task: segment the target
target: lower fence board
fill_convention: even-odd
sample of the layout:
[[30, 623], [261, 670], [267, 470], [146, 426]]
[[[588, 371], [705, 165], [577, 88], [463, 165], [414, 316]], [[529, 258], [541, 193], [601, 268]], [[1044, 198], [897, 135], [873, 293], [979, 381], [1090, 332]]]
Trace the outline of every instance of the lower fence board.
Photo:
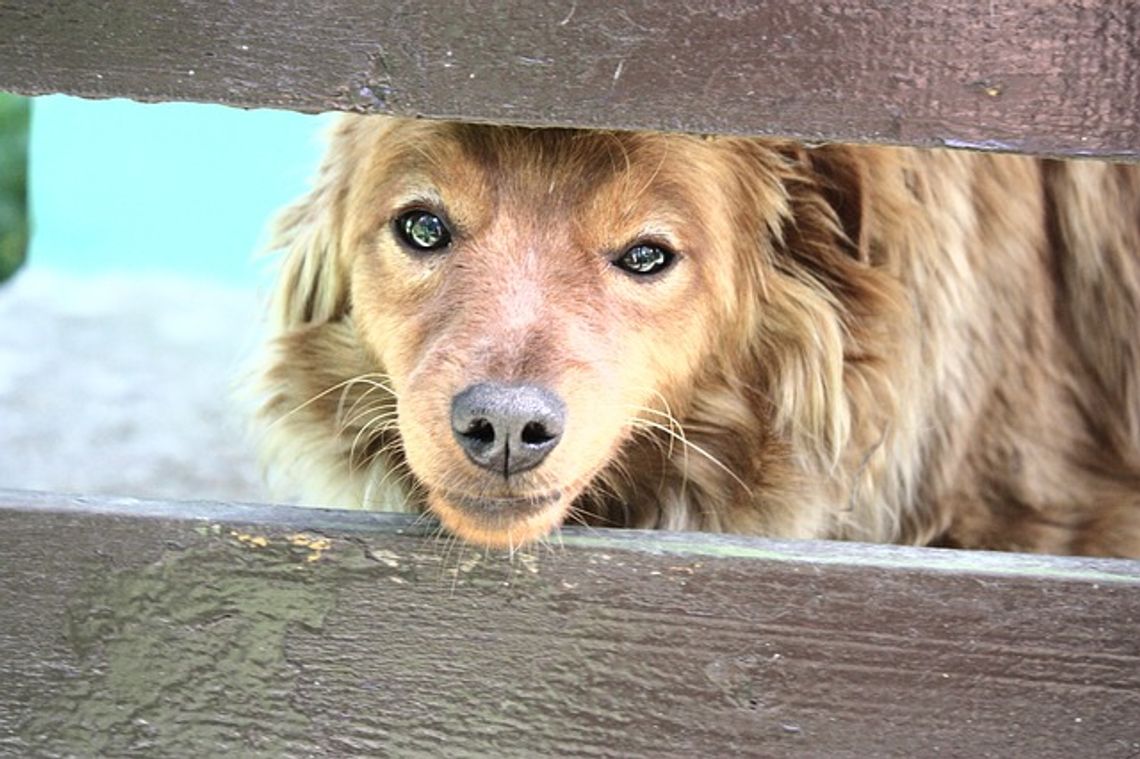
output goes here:
[[461, 547], [402, 516], [219, 504], [138, 502], [0, 491], [0, 754], [7, 755], [408, 755], [711, 755], [1136, 757], [1140, 752], [1140, 562], [1050, 558], [828, 543], [791, 543], [706, 535], [567, 530], [560, 541], [512, 556]]

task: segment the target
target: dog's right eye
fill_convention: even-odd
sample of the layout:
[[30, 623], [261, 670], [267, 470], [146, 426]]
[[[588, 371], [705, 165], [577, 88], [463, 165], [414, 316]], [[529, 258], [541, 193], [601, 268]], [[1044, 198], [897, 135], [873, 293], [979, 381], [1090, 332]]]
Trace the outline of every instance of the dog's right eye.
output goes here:
[[649, 243], [639, 243], [626, 250], [614, 263], [617, 267], [630, 274], [642, 277], [650, 276], [664, 270], [672, 263], [676, 256], [668, 249], [660, 245]]
[[451, 241], [451, 234], [443, 220], [435, 214], [422, 210], [414, 210], [404, 213], [395, 219], [395, 230], [396, 234], [402, 242], [414, 250], [425, 252], [431, 252], [440, 250], [448, 246]]

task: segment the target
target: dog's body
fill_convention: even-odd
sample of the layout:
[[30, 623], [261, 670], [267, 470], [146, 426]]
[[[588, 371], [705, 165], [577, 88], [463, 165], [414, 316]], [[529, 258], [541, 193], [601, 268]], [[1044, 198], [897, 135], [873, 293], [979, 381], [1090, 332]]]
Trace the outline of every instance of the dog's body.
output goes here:
[[773, 140], [520, 129], [349, 117], [338, 127], [317, 188], [282, 218], [278, 242], [287, 252], [274, 307], [277, 331], [261, 375], [269, 459], [318, 503], [351, 507], [431, 509], [454, 532], [479, 544], [510, 547], [542, 537], [569, 518], [596, 524], [1105, 555], [1140, 555], [1140, 168], [910, 149], [834, 146], [813, 149]]

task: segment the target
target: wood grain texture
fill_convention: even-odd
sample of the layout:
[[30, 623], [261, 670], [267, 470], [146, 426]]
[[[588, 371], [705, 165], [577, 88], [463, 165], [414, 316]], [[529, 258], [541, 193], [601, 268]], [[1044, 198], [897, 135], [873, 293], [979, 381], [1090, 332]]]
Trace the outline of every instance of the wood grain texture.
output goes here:
[[399, 516], [200, 503], [170, 504], [0, 492], [0, 755], [172, 755], [691, 756], [695, 755], [1135, 757], [1140, 749], [1140, 562], [988, 554], [829, 543], [790, 543], [701, 535], [567, 530], [560, 545], [510, 557], [448, 545]]
[[808, 140], [864, 141], [1097, 156], [1140, 158], [1140, 3], [1122, 0], [948, 0], [819, 2], [815, 0], [690, 0], [666, 3], [653, 0], [444, 0], [435, 3], [359, 0], [249, 0], [221, 5], [210, 0], [18, 1], [0, 2], [0, 88], [27, 93], [66, 92], [91, 97], [123, 96], [146, 101], [185, 100], [315, 111], [338, 109], [509, 123], [786, 135]]

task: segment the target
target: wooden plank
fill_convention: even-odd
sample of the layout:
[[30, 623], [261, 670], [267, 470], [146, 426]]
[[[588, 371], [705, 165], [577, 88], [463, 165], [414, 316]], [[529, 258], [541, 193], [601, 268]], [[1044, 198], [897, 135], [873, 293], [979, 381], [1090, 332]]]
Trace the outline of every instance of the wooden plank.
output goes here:
[[789, 135], [807, 140], [866, 141], [1097, 156], [1140, 157], [1140, 3], [1124, 0], [947, 0], [819, 2], [815, 0], [694, 0], [666, 3], [647, 0], [517, 0], [420, 3], [367, 0], [250, 0], [222, 5], [208, 0], [120, 0], [114, 3], [0, 1], [0, 88], [27, 93], [66, 92], [91, 97], [123, 96], [146, 101], [187, 100], [312, 111], [342, 109], [526, 124]]
[[399, 516], [201, 503], [169, 504], [0, 492], [0, 755], [485, 755], [680, 756], [704, 755], [933, 756], [1135, 757], [1140, 746], [1140, 562], [1019, 556], [829, 543], [791, 543], [712, 536], [567, 529], [560, 544], [510, 557], [455, 547]]

